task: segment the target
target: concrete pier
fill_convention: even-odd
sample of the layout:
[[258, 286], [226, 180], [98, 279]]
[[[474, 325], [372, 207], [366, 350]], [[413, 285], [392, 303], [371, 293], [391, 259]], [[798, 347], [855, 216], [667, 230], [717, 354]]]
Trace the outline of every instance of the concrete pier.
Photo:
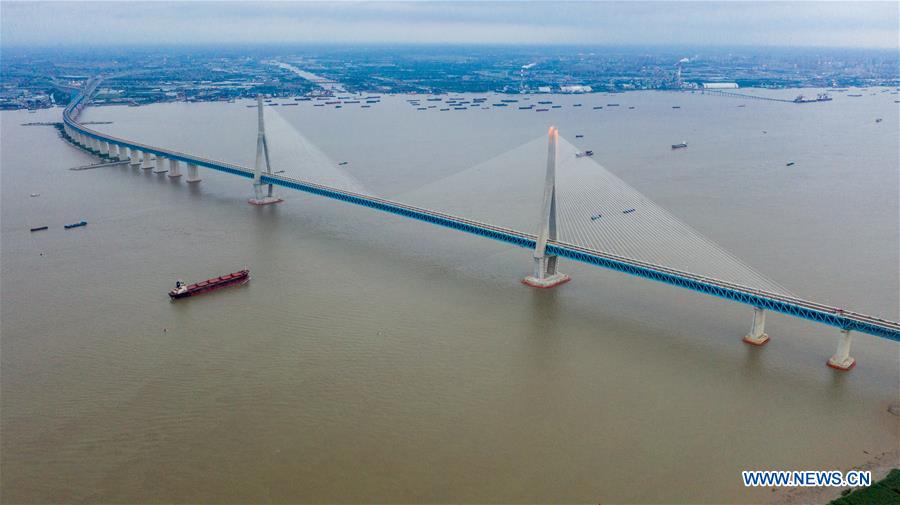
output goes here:
[[157, 155], [156, 159], [155, 168], [153, 169], [153, 173], [163, 173], [167, 172], [166, 163], [165, 164], [166, 158]]
[[141, 163], [141, 151], [133, 149], [132, 148], [130, 155], [130, 165], [135, 166], [139, 166]]
[[198, 172], [198, 168], [196, 164], [188, 163], [187, 166], [187, 175], [186, 182], [191, 183], [197, 183], [201, 181]]
[[180, 166], [180, 161], [173, 159], [169, 159], [169, 170], [168, 177], [174, 178], [181, 177]]
[[121, 160], [120, 147], [119, 145], [110, 143], [109, 146], [109, 156], [111, 160], [117, 161]]
[[110, 150], [110, 146], [108, 142], [103, 141], [99, 143], [100, 147], [99, 151], [101, 155], [104, 155], [109, 156]]
[[100, 154], [101, 152], [101, 143], [98, 139], [93, 139], [93, 149], [92, 149], [96, 154]]
[[551, 288], [569, 281], [570, 277], [557, 271], [558, 257], [545, 255], [547, 242], [557, 238], [557, 224], [555, 178], [557, 160], [558, 140], [558, 131], [555, 127], [551, 127], [548, 134], [548, 151], [547, 166], [542, 210], [535, 250], [533, 254], [534, 266], [533, 274], [524, 278], [522, 282], [527, 285], [538, 288]]
[[769, 337], [765, 332], [765, 311], [761, 308], [755, 307], [754, 309], [753, 320], [750, 332], [742, 338], [744, 342], [753, 345], [760, 346], [765, 344], [769, 341]]
[[145, 170], [153, 168], [153, 155], [143, 150], [143, 155], [141, 168]]
[[836, 353], [828, 360], [827, 365], [832, 368], [842, 371], [849, 371], [855, 366], [856, 362], [854, 358], [850, 356], [850, 352], [852, 340], [851, 330], [841, 329], [839, 335]]

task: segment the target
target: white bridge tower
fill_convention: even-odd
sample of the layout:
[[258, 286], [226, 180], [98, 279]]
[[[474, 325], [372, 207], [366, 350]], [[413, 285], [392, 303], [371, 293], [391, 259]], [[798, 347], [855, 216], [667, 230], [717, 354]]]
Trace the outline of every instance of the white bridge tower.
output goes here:
[[273, 196], [273, 185], [268, 183], [267, 194], [263, 196], [261, 179], [262, 173], [262, 165], [264, 160], [267, 175], [272, 175], [268, 148], [266, 139], [264, 121], [264, 108], [262, 95], [257, 95], [258, 119], [258, 138], [255, 165], [255, 172], [253, 184], [254, 190], [254, 197], [247, 201], [254, 205], [265, 205], [277, 203], [284, 200]]
[[551, 288], [569, 281], [570, 277], [557, 271], [558, 256], [552, 255], [546, 255], [546, 249], [548, 241], [555, 241], [557, 237], [557, 216], [556, 191], [555, 187], [558, 144], [558, 130], [554, 127], [550, 127], [548, 137], [548, 149], [547, 166], [542, 208], [541, 211], [535, 250], [533, 254], [534, 264], [533, 275], [524, 278], [522, 282], [527, 285], [539, 288]]

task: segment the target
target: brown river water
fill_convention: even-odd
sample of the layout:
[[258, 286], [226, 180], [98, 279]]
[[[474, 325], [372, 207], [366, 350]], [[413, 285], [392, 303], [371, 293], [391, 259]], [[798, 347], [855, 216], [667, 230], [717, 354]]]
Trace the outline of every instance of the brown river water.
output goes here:
[[[900, 398], [898, 344], [860, 333], [852, 344], [858, 367], [846, 374], [824, 366], [836, 347], [837, 329], [770, 313], [767, 323], [772, 342], [758, 349], [740, 342], [750, 325], [752, 308], [614, 272], [562, 260], [573, 281], [552, 291], [531, 290], [518, 282], [532, 268], [529, 251], [359, 207], [276, 188], [286, 202], [266, 209], [249, 206], [250, 181], [203, 170], [200, 185], [125, 166], [69, 171], [96, 160], [59, 139], [54, 128], [21, 123], [60, 120], [61, 110], [2, 112], [2, 177], [0, 405], [2, 498], [5, 503], [96, 502], [120, 503], [355, 502], [749, 503], [776, 500], [782, 491], [743, 488], [739, 472], [745, 469], [850, 469], [898, 446], [898, 418], [886, 410]], [[898, 320], [898, 96], [873, 88], [857, 99], [837, 94], [833, 102], [801, 105], [673, 93], [637, 92], [619, 95], [551, 96], [562, 108], [543, 113], [517, 110], [418, 111], [401, 96], [387, 96], [372, 106], [266, 108], [274, 168], [301, 177], [528, 229], [538, 211], [543, 160], [518, 148], [544, 136], [550, 124], [612, 172], [760, 272], [806, 298]], [[81, 118], [125, 138], [252, 166], [256, 142], [256, 110], [240, 102], [89, 108]], [[174, 303], [165, 295], [178, 277], [193, 282], [245, 267], [253, 271], [250, 284]], [[500, 171], [465, 171], [497, 157], [535, 180], [534, 191], [517, 191]], [[489, 198], [465, 198], [475, 189], [498, 188]], [[85, 228], [64, 230], [62, 225], [87, 219]], [[793, 98], [798, 90], [756, 93]], [[685, 140], [690, 148], [672, 151], [669, 145]]]

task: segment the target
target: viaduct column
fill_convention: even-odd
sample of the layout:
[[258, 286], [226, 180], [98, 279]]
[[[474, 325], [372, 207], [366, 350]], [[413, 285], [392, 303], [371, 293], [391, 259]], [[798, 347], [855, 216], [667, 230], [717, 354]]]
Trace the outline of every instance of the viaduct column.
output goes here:
[[533, 254], [534, 264], [534, 274], [524, 278], [522, 282], [527, 285], [539, 288], [551, 288], [569, 281], [570, 277], [557, 271], [557, 264], [558, 256], [546, 256], [546, 248], [548, 241], [555, 241], [557, 237], [557, 228], [555, 178], [558, 143], [558, 131], [555, 127], [551, 127], [548, 134], [548, 150], [547, 167], [543, 201], [535, 249]]
[[141, 168], [145, 170], [152, 168], [153, 164], [153, 155], [152, 155], [146, 151], [143, 151], [143, 155]]
[[110, 147], [109, 143], [104, 141], [100, 141], [100, 154], [108, 157], [110, 153]]
[[843, 371], [848, 371], [854, 367], [856, 363], [854, 358], [849, 355], [852, 341], [851, 329], [842, 329], [839, 335], [836, 353], [828, 360], [827, 365], [832, 368]]
[[169, 170], [168, 177], [175, 178], [181, 177], [179, 161], [174, 159], [169, 159]]
[[141, 152], [138, 150], [132, 149], [131, 152], [130, 161], [130, 165], [135, 166], [139, 166], [141, 162]]
[[158, 155], [157, 154], [156, 159], [155, 168], [153, 169], [153, 173], [165, 173], [167, 170], [165, 164], [166, 158]]
[[743, 342], [753, 345], [760, 346], [765, 344], [769, 341], [769, 337], [765, 332], [765, 313], [764, 309], [757, 307], [754, 308], [753, 320], [750, 332], [743, 338]]
[[187, 173], [188, 171], [186, 182], [191, 183], [197, 183], [201, 181], [201, 180], [198, 174], [198, 169], [197, 165], [192, 163], [187, 163]]

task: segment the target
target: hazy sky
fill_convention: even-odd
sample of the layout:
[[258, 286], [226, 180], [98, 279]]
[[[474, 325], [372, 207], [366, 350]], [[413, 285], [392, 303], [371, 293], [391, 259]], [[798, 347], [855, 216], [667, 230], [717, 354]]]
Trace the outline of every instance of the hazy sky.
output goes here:
[[0, 43], [7, 46], [73, 44], [88, 45], [223, 43], [452, 43], [688, 45], [753, 45], [897, 48], [900, 35], [900, 2], [736, 2], [475, 2], [242, 2], [30, 2], [0, 1]]

